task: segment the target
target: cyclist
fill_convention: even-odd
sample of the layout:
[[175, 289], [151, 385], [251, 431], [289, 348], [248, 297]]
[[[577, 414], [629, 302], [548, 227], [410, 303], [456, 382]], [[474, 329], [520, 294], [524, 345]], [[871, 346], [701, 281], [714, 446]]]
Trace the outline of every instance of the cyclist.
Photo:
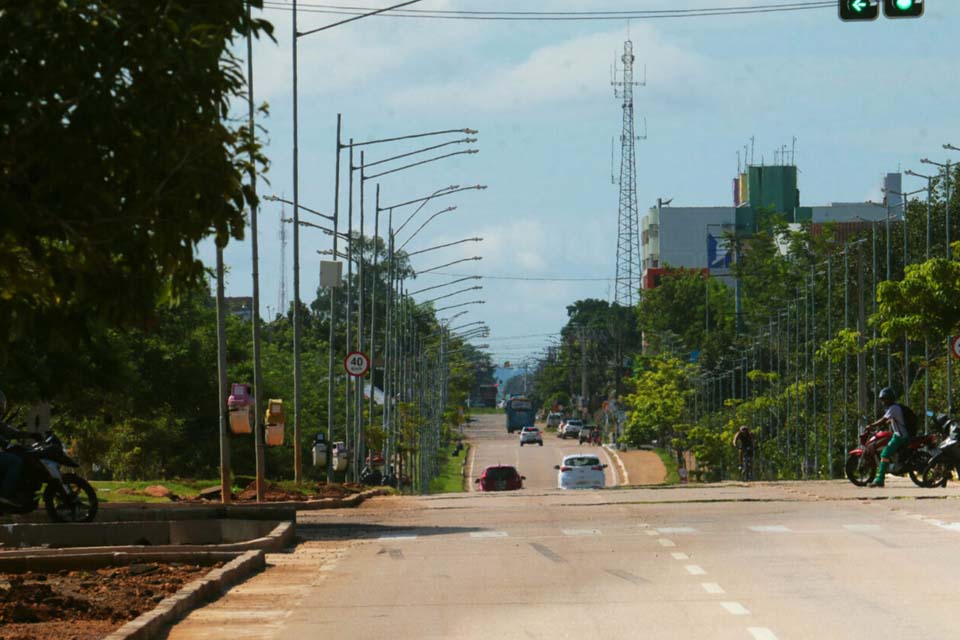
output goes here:
[[752, 457], [754, 449], [754, 438], [747, 425], [742, 425], [734, 436], [733, 442], [733, 446], [739, 450], [739, 459], [741, 472], [743, 480], [748, 481], [751, 479]]

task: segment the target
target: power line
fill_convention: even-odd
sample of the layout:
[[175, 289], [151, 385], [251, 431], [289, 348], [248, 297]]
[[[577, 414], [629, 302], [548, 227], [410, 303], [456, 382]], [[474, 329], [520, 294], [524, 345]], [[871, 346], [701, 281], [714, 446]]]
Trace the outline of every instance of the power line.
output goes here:
[[[535, 276], [516, 276], [494, 275], [483, 275], [482, 277], [486, 280], [532, 281], [545, 282], [610, 282], [615, 280], [615, 278], [603, 277], [575, 277], [545, 276], [541, 277]], [[465, 277], [471, 274], [463, 274], [444, 272], [435, 272], [422, 275], [438, 275], [452, 277]]]
[[[497, 11], [402, 9], [381, 13], [378, 17], [420, 19], [469, 20], [480, 21], [528, 21], [539, 22], [562, 21], [603, 21], [631, 19], [654, 19], [758, 14], [831, 8], [835, 8], [836, 1], [810, 1], [759, 5], [744, 5], [691, 9], [596, 11]], [[315, 3], [298, 3], [298, 12], [334, 15], [359, 15], [375, 10], [374, 8], [345, 5], [334, 5]], [[275, 0], [264, 1], [264, 8], [284, 10], [292, 10], [290, 2]]]

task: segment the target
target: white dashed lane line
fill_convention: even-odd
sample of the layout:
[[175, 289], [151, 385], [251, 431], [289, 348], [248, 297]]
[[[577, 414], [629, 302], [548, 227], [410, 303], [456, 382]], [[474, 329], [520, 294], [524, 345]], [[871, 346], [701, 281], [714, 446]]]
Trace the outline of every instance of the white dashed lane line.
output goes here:
[[727, 612], [733, 615], [749, 615], [749, 610], [738, 602], [722, 602], [721, 605]]
[[791, 533], [792, 531], [790, 528], [782, 525], [765, 525], [763, 526], [753, 526], [749, 527], [750, 530], [759, 533]]
[[725, 590], [717, 583], [708, 583], [700, 583], [705, 592], [709, 594], [724, 594]]
[[661, 534], [656, 530], [646, 530], [645, 533], [650, 536], [658, 536]]
[[689, 556], [685, 553], [681, 552], [675, 552], [671, 554], [674, 559], [677, 560], [688, 560]]
[[749, 627], [747, 630], [755, 640], [778, 640], [777, 636], [769, 629], [764, 627]]
[[481, 531], [477, 532], [471, 532], [470, 535], [473, 538], [498, 538], [507, 537], [509, 533], [502, 531]]
[[387, 535], [382, 535], [377, 539], [384, 541], [394, 541], [413, 540], [417, 539], [417, 535], [403, 534], [385, 534]]
[[594, 529], [563, 529], [562, 532], [565, 536], [594, 536], [601, 535], [601, 531]]
[[707, 573], [703, 568], [698, 565], [686, 565], [685, 567], [689, 574], [694, 575], [704, 575]]
[[661, 538], [657, 540], [659, 544], [664, 547], [675, 547], [676, 545], [672, 540], [664, 538]]
[[668, 527], [664, 528], [659, 528], [656, 530], [662, 534], [692, 534], [697, 533], [697, 529], [690, 527]]

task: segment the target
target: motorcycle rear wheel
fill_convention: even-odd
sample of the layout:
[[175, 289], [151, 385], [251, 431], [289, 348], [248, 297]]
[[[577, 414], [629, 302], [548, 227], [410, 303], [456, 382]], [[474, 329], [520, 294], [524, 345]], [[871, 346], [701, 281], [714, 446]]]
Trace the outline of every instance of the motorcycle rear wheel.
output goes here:
[[859, 487], [865, 486], [874, 480], [876, 473], [876, 462], [871, 458], [861, 460], [862, 456], [851, 455], [847, 457], [845, 465], [845, 473], [850, 482]]
[[948, 479], [952, 477], [952, 469], [947, 465], [943, 463], [937, 463], [922, 471], [911, 470], [909, 474], [912, 481], [919, 486], [925, 488], [946, 487]]
[[92, 522], [98, 512], [98, 500], [94, 488], [84, 479], [76, 475], [76, 474], [63, 474], [62, 483], [65, 489], [69, 490], [70, 495], [51, 484], [47, 485], [44, 492], [44, 503], [47, 514], [54, 522]]

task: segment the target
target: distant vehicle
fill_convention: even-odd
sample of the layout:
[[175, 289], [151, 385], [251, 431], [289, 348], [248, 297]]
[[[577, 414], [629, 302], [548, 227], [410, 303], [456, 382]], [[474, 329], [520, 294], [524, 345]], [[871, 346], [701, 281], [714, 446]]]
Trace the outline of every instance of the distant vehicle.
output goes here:
[[496, 399], [498, 388], [496, 384], [481, 384], [476, 387], [471, 397], [471, 407], [485, 407], [494, 408], [498, 405]]
[[579, 445], [585, 443], [600, 444], [600, 437], [599, 430], [595, 427], [582, 427], [579, 433], [578, 438]]
[[535, 426], [535, 414], [531, 400], [523, 396], [516, 396], [509, 398], [506, 402], [506, 427], [509, 434], [528, 426]]
[[526, 427], [523, 427], [520, 434], [520, 446], [527, 444], [538, 444], [539, 446], [543, 446], [543, 442], [541, 433], [537, 427], [533, 426]]
[[605, 486], [604, 469], [608, 466], [601, 463], [598, 457], [594, 455], [569, 455], [564, 457], [561, 464], [554, 467], [558, 472], [558, 489], [575, 489], [602, 488]]
[[562, 413], [557, 412], [552, 412], [548, 414], [546, 421], [546, 427], [559, 427], [563, 419]]
[[571, 418], [564, 423], [562, 429], [561, 437], [565, 439], [570, 438], [577, 438], [583, 428], [583, 422], [581, 419]]
[[523, 482], [526, 478], [520, 475], [515, 467], [506, 465], [496, 465], [487, 467], [483, 472], [481, 476], [475, 479], [474, 481], [480, 491], [486, 492], [497, 491], [518, 490], [523, 488]]

